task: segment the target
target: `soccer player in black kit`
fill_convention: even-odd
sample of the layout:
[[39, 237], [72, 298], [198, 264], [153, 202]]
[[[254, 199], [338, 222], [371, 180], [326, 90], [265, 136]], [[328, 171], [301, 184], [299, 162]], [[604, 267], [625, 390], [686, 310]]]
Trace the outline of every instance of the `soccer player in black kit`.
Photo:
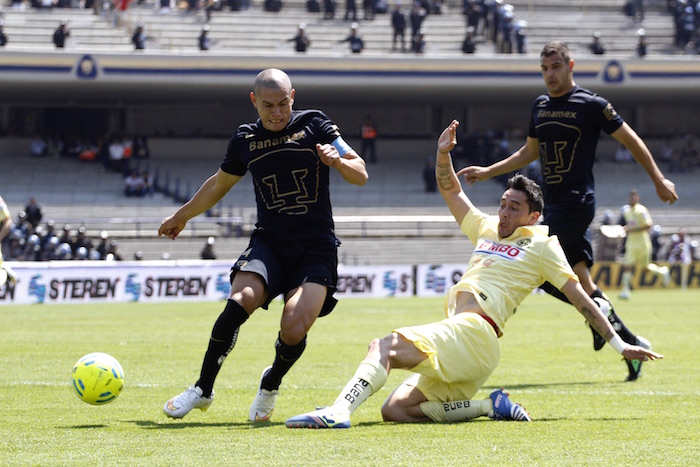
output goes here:
[[339, 242], [335, 235], [329, 191], [330, 167], [335, 168], [347, 183], [363, 186], [368, 178], [365, 162], [342, 138], [338, 128], [323, 112], [316, 110], [292, 110], [295, 92], [286, 73], [277, 69], [266, 69], [258, 74], [250, 98], [259, 115], [257, 122], [239, 126], [229, 143], [225, 158], [217, 172], [204, 182], [193, 198], [172, 215], [163, 220], [158, 233], [175, 239], [189, 220], [214, 206], [249, 171], [252, 177], [256, 196], [258, 220], [248, 247], [233, 266], [231, 274], [231, 292], [225, 308], [214, 324], [198, 382], [165, 403], [164, 413], [173, 418], [181, 418], [195, 408], [205, 411], [214, 399], [214, 382], [224, 360], [234, 347], [240, 327], [257, 308], [267, 308], [272, 299], [282, 293], [284, 301], [279, 334], [275, 344], [276, 355], [273, 364], [262, 372], [260, 383], [249, 413], [251, 422], [270, 420], [282, 379], [305, 350], [307, 333], [317, 318], [330, 313], [336, 302], [333, 296], [337, 280], [337, 250]]
[[[473, 166], [459, 170], [458, 175], [464, 175], [468, 183], [508, 173], [526, 166], [539, 158], [542, 172], [544, 201], [543, 223], [549, 226], [550, 235], [557, 235], [569, 262], [572, 266], [585, 290], [608, 316], [610, 322], [625, 342], [650, 348], [648, 341], [630, 331], [615, 312], [609, 300], [592, 280], [589, 270], [593, 263], [593, 256], [589, 226], [595, 213], [593, 166], [598, 138], [602, 130], [624, 145], [649, 175], [661, 200], [673, 204], [678, 198], [674, 183], [664, 177], [647, 146], [634, 130], [619, 116], [607, 100], [575, 84], [573, 77], [574, 61], [566, 44], [555, 40], [545, 45], [540, 54], [541, 70], [548, 92], [538, 97], [532, 107], [528, 136], [525, 144], [510, 156], [487, 167]], [[641, 372], [641, 360], [626, 360], [629, 373], [626, 381], [635, 381]], [[568, 301], [549, 284], [543, 284], [542, 289], [564, 301]], [[595, 350], [602, 348], [606, 341], [591, 328], [593, 332]]]

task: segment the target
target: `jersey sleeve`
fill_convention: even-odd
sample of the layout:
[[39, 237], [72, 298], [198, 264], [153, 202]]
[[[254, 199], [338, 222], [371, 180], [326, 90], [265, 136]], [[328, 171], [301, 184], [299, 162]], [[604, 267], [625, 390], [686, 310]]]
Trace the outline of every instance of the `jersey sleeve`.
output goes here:
[[246, 143], [247, 135], [253, 135], [253, 130], [247, 125], [241, 125], [237, 130], [235, 135], [231, 138], [227, 147], [225, 158], [221, 165], [221, 170], [232, 175], [243, 176], [247, 171], [247, 166], [241, 158], [240, 156], [247, 153]]
[[604, 132], [609, 135], [621, 127], [625, 123], [621, 116], [617, 113], [612, 104], [602, 97], [595, 95], [592, 100], [595, 103], [597, 110], [601, 127]]
[[544, 278], [558, 289], [561, 289], [569, 279], [573, 279], [579, 282], [579, 279], [569, 264], [560, 244], [557, 235], [549, 236], [544, 245], [544, 250], [542, 254], [542, 274]]
[[462, 231], [475, 246], [481, 235], [488, 216], [476, 208], [472, 206], [465, 216], [460, 227]]
[[319, 144], [330, 144], [341, 136], [340, 129], [326, 114], [318, 110], [314, 120], [315, 126], [318, 126]]

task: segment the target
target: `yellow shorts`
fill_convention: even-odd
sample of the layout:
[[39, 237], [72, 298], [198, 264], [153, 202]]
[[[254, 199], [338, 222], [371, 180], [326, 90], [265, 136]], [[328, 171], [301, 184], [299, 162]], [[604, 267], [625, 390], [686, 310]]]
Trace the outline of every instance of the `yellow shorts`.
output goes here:
[[625, 257], [624, 261], [625, 265], [631, 266], [635, 264], [644, 267], [651, 263], [651, 247], [643, 243], [635, 243], [637, 244], [627, 245], [625, 249]]
[[410, 370], [415, 373], [403, 383], [418, 388], [429, 401], [471, 400], [496, 367], [500, 358], [500, 348], [497, 335], [491, 325], [477, 313], [462, 313], [431, 324], [401, 328], [394, 331], [410, 340], [419, 349], [428, 355], [428, 358]]

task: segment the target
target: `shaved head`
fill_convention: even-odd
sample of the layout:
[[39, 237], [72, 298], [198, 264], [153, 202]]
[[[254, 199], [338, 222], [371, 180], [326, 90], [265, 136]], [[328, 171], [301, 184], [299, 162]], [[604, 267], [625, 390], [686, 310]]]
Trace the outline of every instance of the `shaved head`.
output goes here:
[[284, 71], [273, 68], [262, 70], [257, 76], [254, 85], [253, 93], [258, 96], [262, 88], [273, 90], [282, 90], [287, 93], [291, 92], [292, 88], [291, 81], [288, 75]]

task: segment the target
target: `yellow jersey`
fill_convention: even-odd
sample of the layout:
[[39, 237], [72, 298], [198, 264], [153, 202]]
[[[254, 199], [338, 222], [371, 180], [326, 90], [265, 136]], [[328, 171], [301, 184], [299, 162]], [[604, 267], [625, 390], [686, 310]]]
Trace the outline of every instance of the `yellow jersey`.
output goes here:
[[461, 229], [475, 246], [467, 268], [459, 282], [450, 289], [446, 298], [446, 316], [453, 316], [455, 312], [457, 294], [462, 291], [469, 292], [475, 297], [484, 313], [488, 315], [502, 331], [506, 322], [515, 312], [522, 300], [536, 288], [546, 281], [561, 289], [569, 279], [579, 280], [568, 262], [556, 236], [548, 236], [548, 227], [543, 225], [518, 227], [510, 237], [501, 239], [498, 234], [498, 217], [487, 215], [472, 207], [461, 224]]

